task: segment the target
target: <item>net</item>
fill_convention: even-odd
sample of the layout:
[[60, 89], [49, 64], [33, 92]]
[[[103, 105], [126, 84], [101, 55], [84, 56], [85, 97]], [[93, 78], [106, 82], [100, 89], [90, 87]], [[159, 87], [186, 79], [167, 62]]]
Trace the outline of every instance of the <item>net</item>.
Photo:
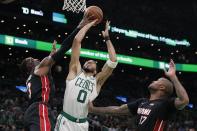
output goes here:
[[63, 10], [71, 11], [76, 13], [83, 12], [85, 11], [86, 7], [86, 0], [64, 0], [64, 3]]

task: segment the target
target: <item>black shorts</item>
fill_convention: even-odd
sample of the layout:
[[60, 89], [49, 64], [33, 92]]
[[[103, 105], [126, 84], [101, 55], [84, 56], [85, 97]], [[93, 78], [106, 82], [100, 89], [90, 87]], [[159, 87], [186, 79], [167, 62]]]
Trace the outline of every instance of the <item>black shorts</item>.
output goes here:
[[24, 117], [25, 130], [28, 131], [54, 131], [54, 126], [55, 120], [53, 119], [51, 109], [45, 104], [38, 102], [31, 104], [26, 111]]

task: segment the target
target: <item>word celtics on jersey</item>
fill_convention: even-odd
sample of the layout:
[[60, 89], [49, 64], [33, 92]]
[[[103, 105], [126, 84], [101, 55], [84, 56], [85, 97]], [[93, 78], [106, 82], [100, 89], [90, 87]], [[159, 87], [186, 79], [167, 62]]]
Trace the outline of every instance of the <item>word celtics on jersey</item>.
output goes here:
[[87, 117], [88, 111], [88, 103], [89, 101], [93, 101], [97, 96], [96, 83], [96, 78], [92, 76], [85, 76], [84, 72], [82, 71], [72, 80], [67, 80], [66, 83], [66, 88], [64, 96], [64, 100], [63, 111], [69, 114], [79, 118]]
[[[79, 102], [84, 103], [86, 99], [87, 95], [87, 92], [91, 92], [92, 93], [95, 86], [95, 85], [94, 81], [92, 81], [87, 79], [81, 78], [83, 77], [78, 77], [75, 83], [75, 86], [83, 89], [81, 90], [80, 90], [77, 100]], [[95, 79], [93, 78], [92, 78], [93, 80]]]

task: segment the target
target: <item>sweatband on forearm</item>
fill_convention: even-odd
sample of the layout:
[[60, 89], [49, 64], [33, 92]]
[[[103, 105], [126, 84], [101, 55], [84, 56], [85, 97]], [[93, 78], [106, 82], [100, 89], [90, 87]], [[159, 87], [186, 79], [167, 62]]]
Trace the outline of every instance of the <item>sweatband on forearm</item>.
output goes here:
[[60, 48], [59, 50], [58, 48], [58, 51], [52, 55], [52, 57], [54, 61], [58, 61], [59, 59], [63, 58], [67, 50], [69, 50], [71, 48], [73, 41], [74, 38], [79, 31], [81, 29], [77, 28], [63, 41], [63, 42]]
[[108, 66], [112, 68], [116, 68], [116, 67], [118, 63], [116, 60], [116, 62], [112, 62], [109, 58], [106, 63], [107, 63]]

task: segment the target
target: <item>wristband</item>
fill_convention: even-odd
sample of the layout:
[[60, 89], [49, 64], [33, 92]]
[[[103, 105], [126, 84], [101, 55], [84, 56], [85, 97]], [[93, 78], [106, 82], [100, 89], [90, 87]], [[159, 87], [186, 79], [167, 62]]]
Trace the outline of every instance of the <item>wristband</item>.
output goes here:
[[112, 69], [116, 68], [116, 67], [118, 63], [116, 60], [116, 62], [112, 62], [109, 58], [106, 63], [109, 67], [114, 68]]

